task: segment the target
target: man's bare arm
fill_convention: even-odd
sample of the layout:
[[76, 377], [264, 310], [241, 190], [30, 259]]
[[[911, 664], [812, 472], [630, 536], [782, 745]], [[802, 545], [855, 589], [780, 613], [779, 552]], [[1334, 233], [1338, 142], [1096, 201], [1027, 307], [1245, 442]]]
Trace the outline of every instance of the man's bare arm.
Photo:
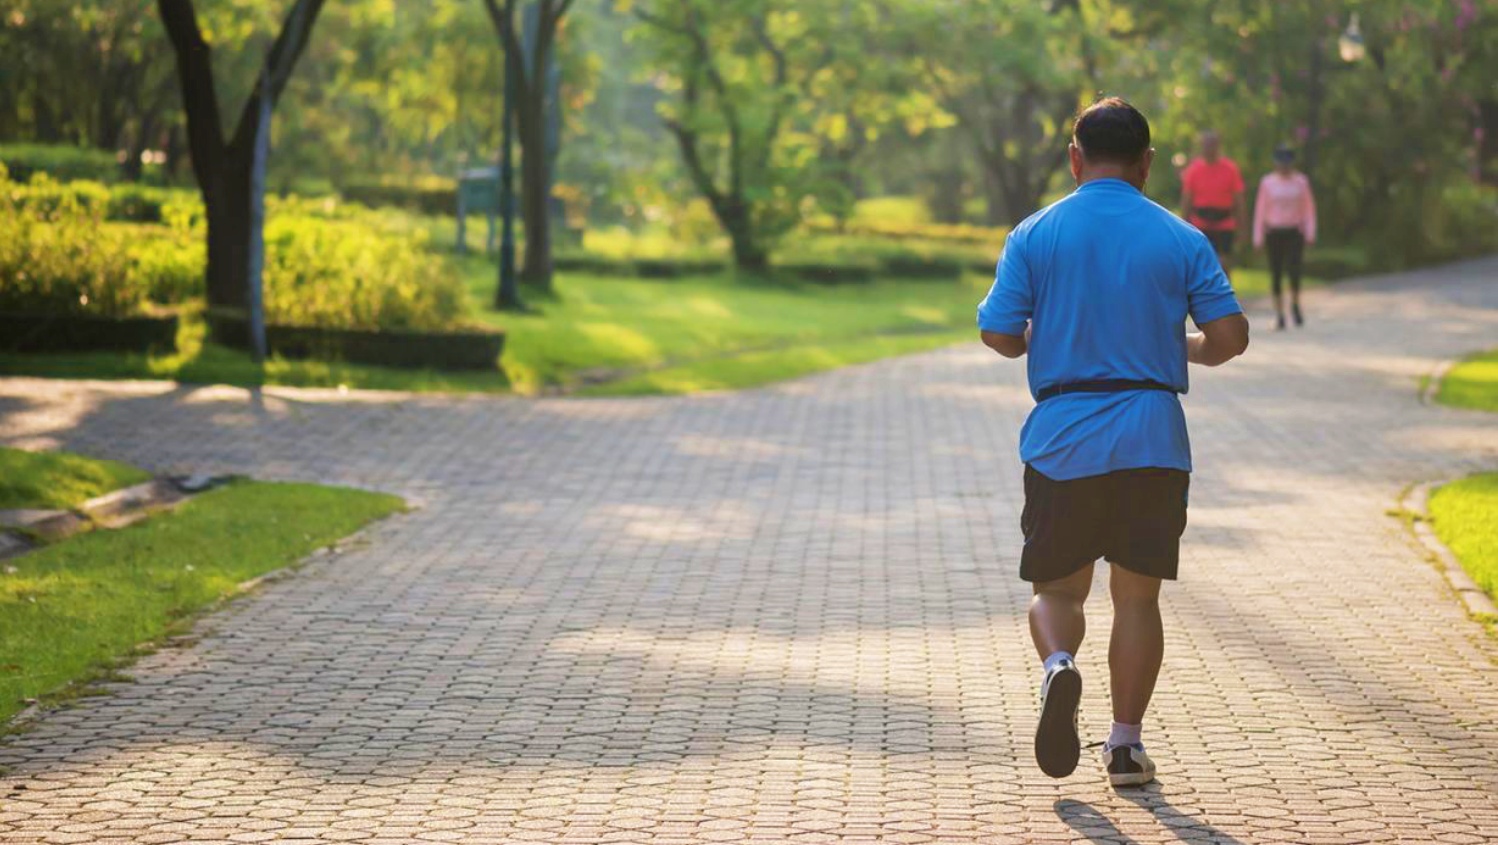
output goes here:
[[1024, 336], [1011, 335], [987, 331], [980, 331], [981, 340], [987, 346], [1006, 358], [1018, 358], [1026, 354], [1029, 344], [1030, 330], [1027, 326]]
[[1188, 360], [1192, 363], [1213, 367], [1218, 366], [1244, 353], [1249, 345], [1249, 324], [1247, 318], [1240, 313], [1200, 325], [1201, 332], [1188, 334], [1187, 339]]

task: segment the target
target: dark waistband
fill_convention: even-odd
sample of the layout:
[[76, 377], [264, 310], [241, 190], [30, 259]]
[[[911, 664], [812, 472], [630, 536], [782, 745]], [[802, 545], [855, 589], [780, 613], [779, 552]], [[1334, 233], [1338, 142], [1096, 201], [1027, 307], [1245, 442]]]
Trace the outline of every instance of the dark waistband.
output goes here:
[[1037, 391], [1037, 402], [1043, 402], [1061, 395], [1071, 393], [1113, 393], [1137, 390], [1156, 390], [1174, 393], [1178, 392], [1174, 387], [1152, 380], [1112, 379], [1098, 379], [1049, 385]]

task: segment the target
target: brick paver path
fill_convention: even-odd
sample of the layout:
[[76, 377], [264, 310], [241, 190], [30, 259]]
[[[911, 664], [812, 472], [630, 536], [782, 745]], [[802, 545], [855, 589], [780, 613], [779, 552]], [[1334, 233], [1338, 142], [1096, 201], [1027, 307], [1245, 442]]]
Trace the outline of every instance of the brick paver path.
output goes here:
[[[680, 399], [545, 401], [389, 396], [0, 379], [0, 439], [77, 450], [161, 469], [221, 470], [394, 489], [423, 507], [379, 526], [360, 544], [209, 619], [197, 644], [148, 657], [112, 695], [51, 716], [0, 750], [0, 842], [740, 842], [1481, 842], [1498, 836], [1498, 650], [1389, 513], [1405, 484], [1498, 466], [1498, 426], [1493, 417], [1419, 405], [1416, 382], [1439, 360], [1498, 340], [1498, 261], [1346, 285], [1309, 295], [1310, 328], [1277, 336], [1261, 327], [1248, 359], [1197, 378], [1188, 403], [1199, 465], [1181, 583], [1167, 590], [1168, 661], [1146, 735], [1163, 769], [1159, 785], [1132, 795], [1111, 794], [1091, 757], [1070, 780], [1049, 782], [1030, 760], [1038, 669], [1024, 630], [1025, 588], [1015, 579], [1020, 492], [1015, 433], [1029, 406], [1021, 368], [974, 345], [859, 367], [758, 391]], [[1082, 726], [1091, 739], [1107, 730], [1104, 590], [1081, 662], [1088, 679]]]

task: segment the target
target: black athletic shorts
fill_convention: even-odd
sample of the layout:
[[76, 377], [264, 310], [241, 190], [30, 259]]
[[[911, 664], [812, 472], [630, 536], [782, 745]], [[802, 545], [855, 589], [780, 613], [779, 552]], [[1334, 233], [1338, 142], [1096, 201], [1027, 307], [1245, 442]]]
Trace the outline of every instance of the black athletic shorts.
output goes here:
[[1204, 234], [1218, 255], [1227, 255], [1232, 253], [1235, 237], [1235, 230], [1202, 230]]
[[1139, 574], [1169, 580], [1176, 580], [1179, 557], [1179, 542], [1186, 526], [1190, 474], [1181, 470], [1158, 468], [1131, 469], [1066, 481], [1053, 480], [1027, 465], [1024, 477], [1025, 503], [1020, 523], [1025, 540], [1021, 563], [1021, 579], [1034, 583], [1063, 579], [1101, 558]]

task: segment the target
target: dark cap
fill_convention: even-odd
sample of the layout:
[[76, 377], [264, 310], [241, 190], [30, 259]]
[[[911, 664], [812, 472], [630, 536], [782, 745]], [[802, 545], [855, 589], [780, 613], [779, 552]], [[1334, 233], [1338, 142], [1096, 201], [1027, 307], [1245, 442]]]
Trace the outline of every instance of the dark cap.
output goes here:
[[1273, 157], [1276, 162], [1287, 164], [1294, 161], [1296, 156], [1295, 150], [1291, 147], [1284, 144], [1277, 146], [1273, 153]]

